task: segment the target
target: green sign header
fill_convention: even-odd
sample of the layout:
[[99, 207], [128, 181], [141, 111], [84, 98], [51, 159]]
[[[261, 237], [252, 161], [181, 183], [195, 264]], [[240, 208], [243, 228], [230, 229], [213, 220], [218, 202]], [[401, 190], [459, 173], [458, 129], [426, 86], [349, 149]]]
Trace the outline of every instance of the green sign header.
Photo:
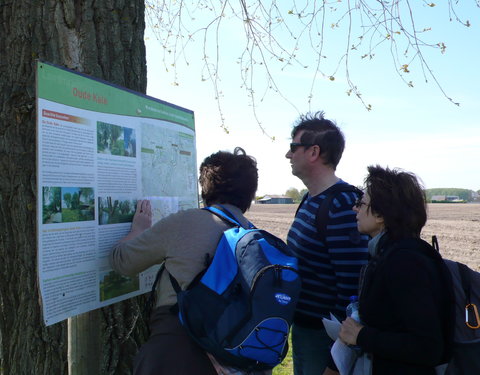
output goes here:
[[37, 65], [37, 91], [40, 98], [74, 107], [97, 112], [108, 113], [120, 115], [164, 120], [182, 125], [194, 130], [194, 112], [127, 89], [63, 68], [39, 61]]

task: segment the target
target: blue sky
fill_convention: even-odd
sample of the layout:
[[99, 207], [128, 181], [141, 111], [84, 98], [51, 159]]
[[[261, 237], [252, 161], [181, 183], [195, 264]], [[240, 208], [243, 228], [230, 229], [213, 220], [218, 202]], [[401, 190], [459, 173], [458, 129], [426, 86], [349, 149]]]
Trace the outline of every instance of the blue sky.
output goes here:
[[[427, 84], [418, 64], [412, 63], [405, 79], [414, 83], [413, 88], [407, 86], [398, 76], [399, 66], [392, 62], [388, 44], [379, 47], [373, 60], [360, 59], [362, 51], [350, 54], [349, 75], [361, 92], [365, 102], [372, 105], [372, 110], [368, 112], [359, 100], [346, 94], [348, 87], [343, 66], [336, 72], [334, 81], [317, 75], [311, 105], [307, 101], [312, 83], [314, 59], [306, 41], [300, 44], [298, 54], [306, 68], [291, 65], [283, 70], [273, 65], [271, 72], [285, 98], [271, 90], [256, 106], [257, 118], [266, 131], [274, 140], [263, 134], [253, 114], [251, 104], [241, 84], [238, 58], [241, 52], [243, 26], [230, 19], [222, 25], [219, 53], [221, 98], [222, 111], [229, 134], [222, 129], [215, 93], [209, 80], [202, 81], [201, 49], [204, 41], [199, 37], [186, 52], [186, 57], [178, 59], [176, 77], [171, 66], [167, 71], [162, 62], [162, 46], [147, 29], [146, 36], [148, 79], [147, 94], [195, 111], [198, 163], [211, 153], [240, 146], [257, 159], [260, 174], [258, 194], [282, 194], [291, 187], [304, 188], [302, 182], [292, 175], [289, 163], [286, 158], [292, 125], [301, 112], [324, 110], [327, 118], [335, 120], [345, 134], [347, 142], [344, 155], [337, 169], [337, 175], [350, 183], [361, 185], [368, 165], [373, 164], [400, 168], [414, 172], [421, 178], [426, 188], [453, 187], [480, 190], [480, 97], [479, 93], [480, 81], [480, 23], [473, 22], [480, 19], [480, 10], [473, 0], [464, 0], [465, 5], [458, 9], [459, 15], [473, 24], [468, 28], [449, 20], [448, 10], [439, 6], [431, 8], [424, 5], [415, 10], [417, 29], [427, 26], [433, 28], [424, 35], [432, 43], [445, 42], [447, 49], [443, 55], [437, 50], [425, 50], [425, 57], [447, 95], [461, 105], [457, 106], [447, 100], [430, 76]], [[321, 67], [330, 73], [346, 45], [346, 31], [343, 25], [335, 30], [328, 27], [324, 52], [328, 57]], [[259, 94], [265, 91], [265, 73], [257, 70], [254, 89]], [[354, 28], [351, 35], [357, 35], [359, 30]], [[216, 50], [209, 49], [209, 54], [215, 55]]]

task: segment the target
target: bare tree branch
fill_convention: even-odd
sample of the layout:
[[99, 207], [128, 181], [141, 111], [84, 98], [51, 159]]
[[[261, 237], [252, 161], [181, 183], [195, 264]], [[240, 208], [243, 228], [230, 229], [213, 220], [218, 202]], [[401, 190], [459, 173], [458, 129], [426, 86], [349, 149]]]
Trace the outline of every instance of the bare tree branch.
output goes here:
[[[374, 59], [377, 51], [388, 43], [394, 71], [407, 86], [414, 87], [413, 80], [407, 78], [410, 72], [418, 66], [426, 82], [431, 79], [449, 101], [458, 105], [445, 91], [429, 64], [425, 55], [426, 50], [436, 50], [443, 54], [446, 50], [445, 42], [429, 41], [431, 28], [417, 25], [417, 13], [435, 8], [436, 4], [427, 0], [411, 2], [407, 0], [309, 0], [288, 2], [277, 0], [264, 1], [226, 0], [220, 2], [209, 0], [146, 0], [147, 21], [163, 47], [163, 58], [162, 63], [167, 71], [173, 70], [174, 85], [178, 84], [178, 67], [181, 58], [184, 65], [189, 66], [191, 47], [196, 41], [196, 36], [201, 34], [203, 59], [202, 80], [210, 81], [214, 90], [222, 127], [228, 132], [222, 108], [223, 93], [220, 66], [224, 63], [221, 57], [226, 49], [224, 33], [234, 27], [236, 40], [243, 36], [244, 43], [236, 45], [238, 53], [239, 77], [250, 103], [254, 115], [263, 133], [268, 135], [257, 114], [257, 109], [266, 96], [273, 92], [299, 111], [278, 86], [275, 72], [288, 70], [292, 66], [299, 66], [311, 75], [311, 85], [306, 97], [310, 107], [319, 79], [335, 80], [341, 67], [346, 79], [347, 94], [356, 96], [368, 111], [373, 107], [365, 101], [350, 70], [353, 58]], [[328, 35], [335, 31], [344, 32], [345, 47], [339, 56], [327, 56], [330, 64], [326, 64], [325, 48], [329, 43]], [[458, 10], [461, 5], [457, 0], [447, 0], [445, 17], [466, 27], [471, 26], [470, 21], [459, 16]], [[313, 53], [315, 60], [304, 63], [306, 52]], [[469, 0], [475, 4], [476, 8], [480, 8], [480, 0]]]

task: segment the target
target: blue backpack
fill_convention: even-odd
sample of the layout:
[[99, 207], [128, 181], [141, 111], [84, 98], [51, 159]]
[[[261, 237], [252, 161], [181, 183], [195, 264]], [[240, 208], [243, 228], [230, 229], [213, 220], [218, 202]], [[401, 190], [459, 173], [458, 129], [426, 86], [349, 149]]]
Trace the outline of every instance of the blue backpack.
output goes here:
[[181, 290], [177, 281], [170, 275], [177, 296], [180, 321], [194, 340], [222, 364], [248, 371], [261, 370], [273, 368], [283, 360], [288, 350], [288, 336], [300, 290], [301, 283], [297, 270], [297, 260], [282, 240], [267, 232], [256, 228], [249, 222], [249, 228], [243, 228], [237, 219], [222, 206], [204, 208], [234, 226], [224, 231], [212, 260], [206, 269], [197, 276], [185, 291]]

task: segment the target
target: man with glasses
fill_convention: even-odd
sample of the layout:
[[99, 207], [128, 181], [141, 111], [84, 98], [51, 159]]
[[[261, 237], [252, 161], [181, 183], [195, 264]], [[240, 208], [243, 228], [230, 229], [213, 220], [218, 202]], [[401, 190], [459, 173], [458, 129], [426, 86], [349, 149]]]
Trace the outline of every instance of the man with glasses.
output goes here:
[[[335, 123], [324, 118], [323, 112], [301, 116], [291, 132], [292, 142], [286, 156], [290, 161], [293, 174], [302, 180], [309, 191], [300, 205], [287, 237], [287, 242], [298, 257], [300, 274], [302, 278], [302, 289], [292, 329], [292, 342], [294, 369], [294, 375], [314, 375], [331, 373], [327, 366], [333, 368], [330, 353], [330, 349], [333, 342], [326, 333], [321, 319], [333, 313], [340, 321], [345, 319], [345, 309], [349, 302], [349, 297], [358, 294], [358, 282], [361, 267], [368, 262], [368, 236], [360, 234], [357, 229], [356, 215], [352, 208], [360, 195], [356, 192], [344, 189], [348, 184], [336, 176], [335, 172], [342, 155], [345, 145], [344, 135]], [[326, 211], [319, 209], [324, 201], [328, 206]], [[320, 212], [326, 212], [322, 217], [316, 217]], [[319, 230], [320, 225], [326, 230]]]

